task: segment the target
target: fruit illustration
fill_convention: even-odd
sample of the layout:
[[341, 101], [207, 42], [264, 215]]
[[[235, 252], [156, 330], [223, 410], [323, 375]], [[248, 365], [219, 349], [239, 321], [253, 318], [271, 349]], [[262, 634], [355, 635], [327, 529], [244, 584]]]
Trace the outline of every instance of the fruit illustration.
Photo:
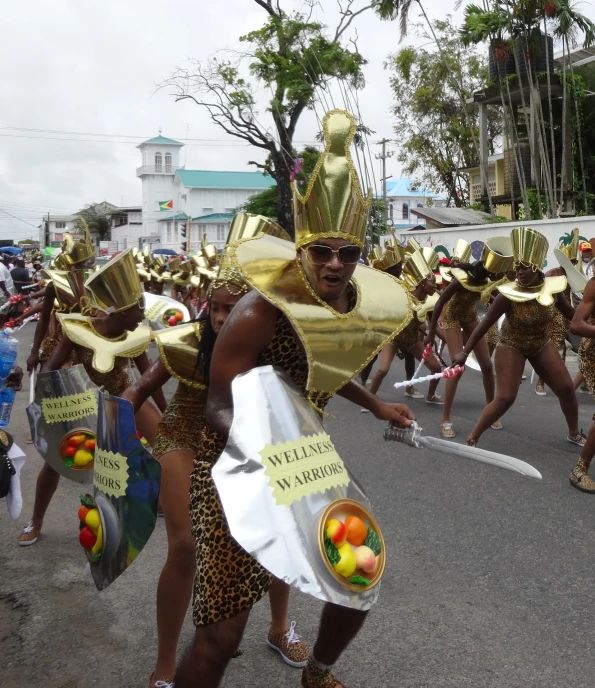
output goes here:
[[180, 321], [183, 320], [183, 315], [179, 310], [175, 315], [176, 320]]
[[95, 449], [96, 443], [95, 439], [89, 439], [85, 440], [84, 445], [87, 450], [91, 451]]
[[79, 542], [86, 551], [88, 556], [92, 562], [97, 562], [101, 556], [103, 548], [103, 536], [100, 513], [92, 497], [88, 495], [80, 495], [81, 505], [78, 511], [80, 523]]
[[96, 533], [101, 526], [101, 521], [99, 513], [97, 509], [91, 509], [85, 516], [84, 521], [87, 526], [94, 532]]
[[80, 467], [85, 466], [90, 463], [93, 459], [93, 454], [85, 449], [80, 449], [75, 452], [74, 458], [74, 464]]
[[78, 516], [79, 520], [84, 522], [87, 514], [90, 511], [89, 507], [86, 506], [82, 504], [78, 511]]
[[178, 321], [175, 317], [176, 316], [173, 316], [169, 318], [167, 322], [170, 327], [177, 325]]
[[340, 558], [338, 563], [334, 567], [338, 574], [344, 577], [349, 577], [353, 574], [357, 567], [356, 560], [353, 549], [350, 544], [346, 542], [338, 548], [338, 553]]
[[330, 519], [326, 525], [326, 534], [338, 548], [345, 543], [346, 537], [346, 530], [345, 526], [342, 522], [337, 519]]
[[83, 434], [75, 434], [70, 437], [68, 441], [70, 445], [75, 446], [80, 444], [84, 442], [86, 438], [87, 437]]
[[371, 573], [375, 570], [376, 564], [376, 557], [373, 551], [368, 546], [360, 546], [355, 549], [354, 554], [357, 568], [360, 569], [366, 573]]
[[346, 537], [347, 542], [357, 547], [363, 544], [368, 534], [368, 529], [365, 523], [357, 516], [350, 515], [345, 519]]
[[79, 541], [81, 545], [84, 549], [92, 549], [95, 544], [97, 540], [97, 536], [93, 532], [88, 526], [84, 526], [79, 533]]
[[76, 451], [76, 446], [70, 444], [65, 448], [64, 452], [65, 456], [69, 457], [73, 457], [75, 455]]

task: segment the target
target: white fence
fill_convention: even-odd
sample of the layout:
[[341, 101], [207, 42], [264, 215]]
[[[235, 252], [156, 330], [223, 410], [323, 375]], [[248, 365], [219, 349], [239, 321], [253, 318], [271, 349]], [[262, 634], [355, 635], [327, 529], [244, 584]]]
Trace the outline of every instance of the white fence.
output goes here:
[[485, 240], [491, 237], [501, 235], [508, 235], [515, 226], [529, 226], [545, 235], [549, 243], [549, 248], [546, 265], [552, 267], [558, 264], [552, 251], [565, 236], [578, 226], [581, 239], [588, 240], [595, 237], [595, 216], [585, 216], [583, 217], [561, 218], [557, 219], [527, 222], [520, 221], [507, 223], [499, 223], [460, 227], [399, 232], [398, 236], [402, 244], [406, 243], [409, 238], [413, 237], [424, 247], [428, 246], [434, 248], [440, 254], [450, 257], [457, 239], [463, 239], [472, 245], [473, 259], [479, 259]]

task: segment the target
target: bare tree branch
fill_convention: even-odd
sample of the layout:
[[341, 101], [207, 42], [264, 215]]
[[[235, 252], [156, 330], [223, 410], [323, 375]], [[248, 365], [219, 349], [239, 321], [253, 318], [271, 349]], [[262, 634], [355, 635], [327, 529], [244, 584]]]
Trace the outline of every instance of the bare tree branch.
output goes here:
[[357, 11], [353, 12], [351, 8], [355, 0], [348, 0], [345, 9], [343, 6], [341, 0], [337, 0], [340, 10], [341, 18], [335, 32], [334, 41], [337, 42], [345, 31], [347, 30], [355, 18], [370, 9], [374, 7], [373, 3], [365, 6]]
[[269, 13], [273, 18], [280, 19], [280, 15], [276, 13], [272, 5], [272, 0], [253, 0]]

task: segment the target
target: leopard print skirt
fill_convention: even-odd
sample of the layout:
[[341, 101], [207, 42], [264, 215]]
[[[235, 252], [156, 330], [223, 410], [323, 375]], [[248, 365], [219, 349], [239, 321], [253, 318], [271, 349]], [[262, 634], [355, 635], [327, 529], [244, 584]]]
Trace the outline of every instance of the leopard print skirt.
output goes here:
[[153, 446], [153, 457], [158, 458], [169, 452], [181, 449], [197, 454], [200, 446], [200, 435], [206, 411], [207, 390], [197, 388], [180, 382], [177, 389], [162, 416], [157, 429]]
[[[199, 453], [195, 459], [190, 491], [190, 514], [195, 546], [197, 568], [193, 593], [193, 619], [196, 626], [211, 624], [237, 615], [244, 610], [252, 607], [266, 594], [273, 579], [272, 574], [265, 569], [233, 539], [210, 471], [226, 445], [226, 439], [206, 422], [201, 433]], [[306, 391], [308, 372], [307, 358], [288, 320], [279, 312], [274, 339], [259, 359], [259, 365], [274, 365], [287, 373], [302, 392]], [[321, 410], [331, 397], [318, 397], [314, 401]]]

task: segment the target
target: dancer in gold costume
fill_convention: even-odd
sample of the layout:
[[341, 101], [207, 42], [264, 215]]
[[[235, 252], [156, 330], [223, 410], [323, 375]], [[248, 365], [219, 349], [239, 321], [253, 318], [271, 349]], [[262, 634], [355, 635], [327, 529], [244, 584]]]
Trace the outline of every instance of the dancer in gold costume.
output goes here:
[[[149, 328], [140, 324], [144, 317], [142, 289], [131, 250], [120, 254], [85, 281], [86, 295], [78, 297], [83, 311], [94, 315], [70, 314], [58, 314], [63, 334], [49, 358], [42, 367], [42, 372], [59, 369], [67, 362], [82, 364], [90, 379], [99, 387], [103, 386], [110, 394], [119, 395], [132, 383], [127, 371], [130, 359], [134, 360], [140, 371], [144, 372], [150, 365], [146, 352], [151, 340], [151, 332]], [[40, 534], [45, 514], [59, 483], [59, 474], [45, 462], [38, 476], [32, 519], [17, 540], [23, 546], [34, 544]], [[153, 405], [147, 404], [138, 413], [138, 424], [143, 434], [150, 431], [157, 412]], [[165, 400], [162, 390], [157, 390], [153, 397], [161, 410], [165, 409]], [[104, 313], [105, 317], [93, 317], [98, 310]]]
[[[203, 432], [191, 486], [191, 517], [197, 545], [197, 568], [194, 601], [195, 640], [176, 674], [175, 688], [214, 688], [219, 685], [230, 657], [237, 648], [252, 606], [268, 591], [272, 575], [238, 545], [231, 535], [210, 471], [223, 450], [233, 415], [231, 384], [236, 376], [261, 365], [273, 365], [287, 374], [312, 405], [321, 410], [336, 391], [358, 405], [367, 407], [379, 418], [408, 426], [412, 413], [403, 405], [387, 404], [351, 380], [381, 348], [405, 327], [414, 313], [408, 291], [389, 275], [359, 264], [371, 198], [362, 194], [348, 149], [357, 128], [353, 117], [342, 110], [326, 114], [323, 123], [326, 146], [303, 196], [295, 193], [296, 245], [266, 236], [242, 241], [232, 251], [233, 260], [252, 289], [235, 308], [216, 341], [211, 364], [207, 416], [210, 426]], [[316, 647], [302, 675], [303, 688], [342, 688], [330, 669], [364, 622], [367, 613], [354, 609], [326, 604]], [[350, 347], [341, 345], [349, 337]]]
[[515, 282], [509, 282], [498, 287], [499, 294], [483, 321], [470, 337], [462, 352], [453, 358], [455, 364], [464, 365], [469, 352], [473, 350], [487, 329], [505, 313], [505, 318], [495, 356], [497, 387], [495, 399], [486, 406], [467, 439], [469, 445], [475, 445], [485, 430], [511, 407], [517, 396], [526, 360], [530, 362], [535, 370], [557, 396], [568, 425], [567, 441], [584, 447], [585, 437], [578, 429], [578, 408], [576, 396], [569, 373], [556, 348], [549, 338], [547, 326], [553, 317], [556, 306], [569, 320], [574, 314], [563, 294], [567, 284], [564, 276], [545, 277], [542, 270], [549, 244], [544, 236], [531, 228], [517, 227], [511, 233], [517, 277]]
[[[486, 302], [501, 276], [511, 267], [513, 260], [509, 237], [495, 237], [485, 242], [481, 260], [473, 264], [461, 263], [456, 267], [450, 269], [451, 282], [442, 293], [434, 309], [430, 329], [423, 344], [433, 343], [440, 316], [442, 316], [444, 331], [451, 361], [463, 350], [464, 337], [469, 338], [479, 324], [477, 309], [477, 302], [481, 299]], [[487, 404], [494, 399], [494, 376], [487, 341], [482, 336], [474, 350], [481, 369]], [[460, 376], [446, 380], [444, 404], [441, 425], [441, 435], [450, 439], [456, 435], [451, 421], [451, 412]], [[494, 430], [502, 427], [499, 419], [495, 419], [493, 424]]]

